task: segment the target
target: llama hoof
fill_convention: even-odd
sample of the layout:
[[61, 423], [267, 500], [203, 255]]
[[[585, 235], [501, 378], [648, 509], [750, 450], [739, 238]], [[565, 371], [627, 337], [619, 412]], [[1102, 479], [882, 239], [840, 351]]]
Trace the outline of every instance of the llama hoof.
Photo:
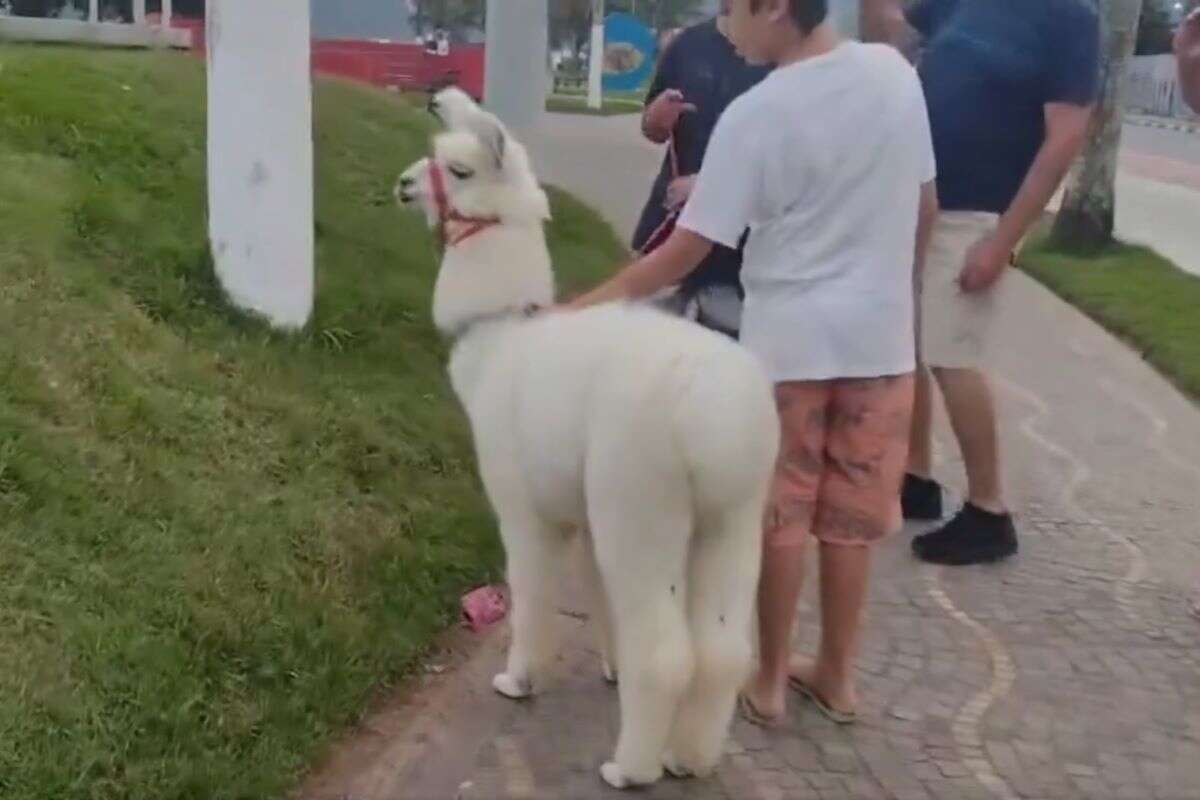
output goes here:
[[672, 776], [679, 779], [697, 778], [702, 779], [710, 777], [715, 770], [715, 764], [696, 755], [688, 756], [680, 756], [671, 751], [667, 751], [663, 758], [663, 766], [665, 771]]
[[500, 673], [493, 678], [493, 688], [500, 694], [511, 699], [522, 699], [530, 697], [533, 693], [531, 682], [527, 679], [522, 680], [514, 677], [507, 673]]
[[602, 667], [604, 680], [610, 685], [618, 685], [618, 674], [616, 670], [608, 661], [604, 661]]
[[616, 762], [607, 762], [601, 766], [600, 771], [601, 776], [606, 783], [616, 789], [627, 789], [654, 784], [661, 776], [661, 772], [653, 775], [637, 778], [626, 775]]
[[695, 777], [695, 773], [671, 752], [668, 752], [664, 755], [663, 762], [664, 771], [673, 777], [679, 779], [686, 779]]

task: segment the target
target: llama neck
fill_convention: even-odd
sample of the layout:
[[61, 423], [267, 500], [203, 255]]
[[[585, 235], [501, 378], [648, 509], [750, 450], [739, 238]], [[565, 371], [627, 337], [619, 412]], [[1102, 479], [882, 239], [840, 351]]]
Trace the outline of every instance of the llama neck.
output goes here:
[[458, 333], [476, 321], [485, 320], [507, 312], [518, 313], [529, 307], [550, 305], [554, 298], [554, 284], [549, 255], [540, 225], [532, 226], [501, 225], [487, 230], [446, 251], [438, 276], [434, 294], [433, 315], [436, 326], [446, 334]]

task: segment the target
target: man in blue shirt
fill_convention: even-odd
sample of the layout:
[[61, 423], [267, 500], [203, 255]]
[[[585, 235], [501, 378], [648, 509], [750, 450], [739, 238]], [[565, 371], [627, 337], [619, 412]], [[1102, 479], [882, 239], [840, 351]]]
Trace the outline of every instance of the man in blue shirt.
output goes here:
[[[664, 160], [632, 240], [634, 250], [641, 250], [667, 219], [669, 211], [681, 209], [690, 194], [717, 121], [729, 103], [767, 76], [770, 68], [749, 65], [736, 51], [724, 32], [729, 0], [722, 0], [717, 18], [687, 28], [672, 40], [661, 58], [654, 81], [648, 93], [642, 125], [644, 136], [657, 143], [671, 141], [673, 150]], [[717, 245], [697, 270], [686, 278], [678, 297], [678, 311], [698, 298], [699, 322], [732, 334], [737, 333], [735, 314], [714, 314], [711, 320], [704, 314], [706, 295], [723, 309], [736, 306], [740, 288], [739, 279], [742, 251]]]
[[[916, 0], [902, 17], [900, 0], [864, 0], [864, 29], [877, 34], [882, 31], [898, 45], [908, 45], [903, 19], [922, 39], [918, 65], [925, 91], [938, 167], [937, 185], [942, 212], [931, 243], [922, 292], [921, 358], [937, 380], [963, 455], [968, 479], [968, 502], [946, 525], [913, 541], [914, 554], [927, 562], [970, 565], [1007, 557], [1017, 551], [1016, 531], [1002, 491], [996, 419], [991, 391], [984, 375], [993, 330], [1004, 323], [1013, 301], [1004, 280], [1015, 250], [1043, 212], [1084, 143], [1099, 87], [1099, 22], [1092, 0]], [[942, 488], [931, 479], [931, 386], [927, 373], [919, 382], [909, 466], [903, 497], [905, 515], [912, 519], [941, 519]]]

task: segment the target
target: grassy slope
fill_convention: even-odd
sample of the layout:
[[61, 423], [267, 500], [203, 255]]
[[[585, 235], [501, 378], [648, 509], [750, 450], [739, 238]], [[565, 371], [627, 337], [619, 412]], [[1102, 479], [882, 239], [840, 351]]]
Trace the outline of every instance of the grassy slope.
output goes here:
[[1118, 245], [1086, 258], [1055, 251], [1043, 237], [1035, 242], [1020, 255], [1022, 268], [1136, 348], [1144, 357], [1194, 398], [1200, 399], [1200, 277], [1188, 274], [1147, 248]]
[[[354, 718], [373, 688], [401, 675], [448, 616], [462, 587], [493, 574], [501, 553], [473, 473], [467, 432], [442, 373], [442, 347], [428, 322], [433, 250], [419, 220], [399, 214], [389, 199], [393, 176], [426, 148], [426, 121], [409, 107], [366, 89], [324, 82], [317, 90], [318, 304], [309, 332], [284, 338], [227, 311], [210, 279], [204, 236], [203, 69], [187, 56], [0, 45], [0, 795], [7, 800], [87, 798], [264, 798], [284, 793], [325, 739]], [[622, 248], [590, 212], [558, 194], [550, 242], [567, 284], [593, 279], [618, 259]]]

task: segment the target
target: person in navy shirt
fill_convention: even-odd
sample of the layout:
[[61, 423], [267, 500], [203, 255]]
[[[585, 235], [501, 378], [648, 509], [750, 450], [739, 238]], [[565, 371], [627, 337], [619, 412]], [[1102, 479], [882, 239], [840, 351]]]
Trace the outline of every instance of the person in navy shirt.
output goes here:
[[[1016, 530], [1002, 489], [996, 417], [992, 395], [985, 377], [993, 331], [1004, 323], [1014, 300], [1004, 278], [1017, 247], [1041, 215], [1084, 144], [1099, 86], [1099, 20], [1091, 0], [918, 0], [904, 12], [899, 0], [863, 0], [864, 30], [883, 32], [900, 48], [913, 52], [911, 31], [919, 35], [918, 66], [926, 96], [938, 170], [937, 189], [942, 210], [932, 240], [922, 286], [920, 353], [942, 392], [966, 466], [969, 493], [965, 505], [946, 525], [913, 541], [916, 556], [932, 563], [969, 564], [997, 560], [1017, 552]], [[931, 479], [931, 381], [925, 372], [919, 382], [908, 470], [902, 501], [909, 519], [941, 519], [942, 487]]]
[[[727, 0], [722, 0], [718, 17], [687, 28], [674, 37], [663, 54], [647, 96], [642, 128], [645, 137], [657, 143], [671, 141], [674, 154], [667, 153], [631, 241], [634, 249], [641, 251], [666, 221], [670, 212], [681, 208], [689, 198], [718, 118], [732, 101], [762, 80], [769, 72], [769, 67], [749, 65], [736, 51], [723, 30], [729, 12]], [[699, 322], [736, 335], [740, 289], [741, 250], [717, 245], [696, 271], [687, 277], [670, 304], [679, 313], [689, 306]], [[708, 306], [720, 309], [709, 318], [703, 313]]]

